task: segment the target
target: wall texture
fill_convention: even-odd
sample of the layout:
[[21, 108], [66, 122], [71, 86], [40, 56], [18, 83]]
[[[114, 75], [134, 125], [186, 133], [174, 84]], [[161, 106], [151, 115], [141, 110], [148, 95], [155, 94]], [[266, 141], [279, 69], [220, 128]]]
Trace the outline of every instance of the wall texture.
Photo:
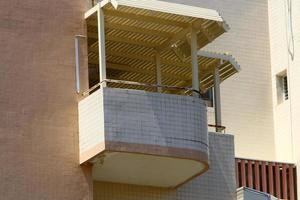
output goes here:
[[[241, 157], [259, 159], [271, 160], [275, 159], [274, 135], [273, 120], [272, 93], [272, 89], [270, 59], [270, 54], [268, 24], [268, 0], [255, 0], [251, 1], [245, 0], [165, 0], [167, 1], [178, 2], [186, 4], [200, 6], [218, 10], [230, 26], [230, 30], [215, 41], [207, 49], [219, 52], [228, 52], [233, 55], [241, 66], [241, 72], [222, 83], [221, 88], [221, 97], [223, 124], [227, 127], [227, 131], [235, 134], [235, 142], [236, 156]], [[208, 112], [208, 118], [212, 124], [214, 112]]]
[[118, 184], [99, 182], [94, 182], [94, 200], [130, 200], [134, 199], [153, 200], [168, 200], [181, 199], [194, 200], [198, 199], [219, 200], [231, 200], [235, 199], [235, 185], [234, 152], [234, 139], [232, 135], [225, 135], [213, 133], [209, 133], [210, 168], [206, 173], [186, 184], [180, 187], [176, 190], [171, 190], [152, 187], [132, 186], [133, 185]]
[[137, 90], [128, 90], [113, 88], [104, 88], [104, 110], [105, 132], [105, 139], [109, 141], [154, 145], [187, 149], [199, 150], [204, 152], [208, 151], [206, 107], [203, 101], [199, 98], [185, 96], [166, 94], [154, 93]]
[[92, 193], [89, 189], [90, 183], [89, 179], [90, 169], [78, 166], [78, 127], [77, 98], [74, 87], [74, 34], [85, 34], [83, 15], [86, 9], [86, 2], [81, 0], [71, 1], [64, 0], [42, 1], [29, 0], [23, 1], [13, 0], [11, 1], [0, 1], [0, 40], [1, 44], [0, 53], [0, 89], [1, 93], [0, 102], [0, 157], [1, 168], [0, 173], [0, 198], [7, 200], [26, 200], [30, 199], [35, 200], [78, 200], [89, 199]]

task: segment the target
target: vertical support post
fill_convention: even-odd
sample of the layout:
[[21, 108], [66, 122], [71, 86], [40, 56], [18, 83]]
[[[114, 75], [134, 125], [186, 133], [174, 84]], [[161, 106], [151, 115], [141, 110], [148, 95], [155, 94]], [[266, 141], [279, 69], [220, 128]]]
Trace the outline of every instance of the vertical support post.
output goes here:
[[249, 188], [253, 188], [253, 180], [252, 176], [253, 178], [252, 161], [250, 160], [248, 160], [247, 168], [248, 174], [247, 178], [248, 176], [248, 186]]
[[280, 168], [278, 163], [276, 163], [275, 166], [275, 190], [276, 196], [277, 198], [281, 198], [281, 190], [280, 175]]
[[241, 161], [241, 187], [247, 186], [246, 185], [246, 172], [245, 161], [243, 158]]
[[99, 2], [98, 7], [97, 13], [98, 25], [98, 38], [99, 56], [99, 72], [101, 87], [106, 87], [106, 82], [102, 82], [105, 80], [106, 80], [106, 61], [105, 42], [105, 32], [104, 15], [103, 11], [101, 8]]
[[[161, 67], [161, 58], [159, 52], [157, 51], [155, 56], [156, 68], [156, 83], [157, 85], [161, 85], [162, 83]], [[157, 89], [158, 90], [156, 91], [161, 93], [162, 92], [162, 88], [160, 87], [158, 87]]]
[[80, 64], [80, 38], [86, 38], [86, 36], [82, 35], [75, 35], [75, 78], [76, 84], [75, 82], [76, 91], [79, 95], [80, 91], [81, 88], [79, 87], [81, 86], [80, 81], [80, 67], [81, 69]]
[[282, 170], [282, 198], [284, 199], [288, 199], [288, 195], [287, 180], [287, 173], [286, 169], [287, 171], [287, 166], [284, 164], [283, 163]]
[[268, 183], [269, 187], [269, 194], [274, 195], [274, 185], [273, 170], [273, 163], [268, 163], [268, 179], [269, 185]]
[[256, 190], [260, 191], [260, 176], [259, 165], [259, 161], [255, 161], [254, 166], [254, 177], [255, 181], [254, 185]]
[[[217, 127], [216, 128], [216, 132], [220, 132], [223, 130], [219, 127], [222, 126], [221, 113], [221, 108], [220, 85], [220, 79], [219, 70], [219, 66], [217, 66], [214, 71], [214, 98], [215, 116], [215, 123]], [[220, 66], [222, 63], [222, 61], [220, 61]]]
[[262, 190], [263, 192], [267, 192], [267, 184], [266, 169], [266, 162], [264, 161], [262, 161], [261, 169], [262, 175]]
[[75, 74], [76, 88], [76, 92], [79, 93], [80, 93], [80, 61], [79, 54], [80, 56], [79, 50], [80, 48], [79, 39], [76, 35], [75, 38]]
[[[199, 81], [199, 70], [198, 63], [197, 46], [197, 36], [196, 31], [193, 27], [191, 30], [191, 55], [192, 73], [192, 84], [193, 90], [198, 91], [200, 90]], [[193, 92], [193, 96], [198, 97], [199, 97], [199, 94], [197, 92]]]
[[239, 160], [237, 159], [235, 159], [235, 173], [236, 183], [236, 187], [239, 188], [240, 187], [239, 176]]
[[287, 185], [289, 185], [288, 189], [289, 187], [289, 192], [290, 200], [294, 200], [295, 198], [294, 192], [295, 194], [294, 185], [294, 177], [293, 166], [291, 165], [289, 165], [288, 172], [289, 176], [288, 174], [289, 178], [289, 184]]

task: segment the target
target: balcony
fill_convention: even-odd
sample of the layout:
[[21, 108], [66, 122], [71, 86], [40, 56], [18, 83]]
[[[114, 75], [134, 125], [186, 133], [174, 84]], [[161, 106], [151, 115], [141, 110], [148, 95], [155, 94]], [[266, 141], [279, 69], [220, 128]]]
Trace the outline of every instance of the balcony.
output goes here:
[[[79, 124], [80, 164], [91, 164], [93, 168], [93, 180], [102, 181], [170, 188], [174, 188], [203, 173], [208, 169], [208, 150], [206, 106], [200, 96], [213, 86], [215, 91], [216, 127], [221, 127], [220, 98], [220, 83], [239, 71], [239, 66], [230, 55], [203, 51], [198, 51], [203, 47], [228, 30], [228, 26], [220, 15], [216, 11], [202, 8], [154, 0], [150, 1], [113, 0], [109, 1], [101, 1], [91, 9], [85, 13], [87, 28], [87, 38], [88, 64], [88, 81], [89, 89], [83, 93], [84, 97], [79, 103]], [[80, 93], [80, 46], [78, 36], [76, 40], [76, 64], [77, 92]]]
[[98, 90], [83, 100], [79, 103], [80, 163], [88, 162], [93, 164], [93, 176], [95, 180], [102, 181], [154, 186], [165, 187], [174, 187], [183, 183], [193, 177], [206, 171], [208, 167], [208, 152], [207, 129], [206, 108], [203, 101], [199, 98], [193, 97], [148, 92], [137, 90], [110, 88], [104, 88]]

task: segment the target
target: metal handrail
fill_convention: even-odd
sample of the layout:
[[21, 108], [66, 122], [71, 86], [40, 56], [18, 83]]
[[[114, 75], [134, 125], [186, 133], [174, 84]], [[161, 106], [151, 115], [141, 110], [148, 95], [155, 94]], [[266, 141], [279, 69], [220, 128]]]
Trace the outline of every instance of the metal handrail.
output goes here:
[[226, 127], [224, 126], [215, 125], [211, 124], [208, 124], [208, 127], [211, 127], [220, 129], [221, 133], [223, 130], [225, 134], [226, 132]]
[[102, 81], [95, 85], [89, 89], [83, 92], [82, 95], [84, 96], [88, 95], [88, 94], [96, 89], [101, 86], [101, 84], [105, 82], [108, 83], [116, 83], [129, 85], [133, 85], [146, 87], [153, 88], [160, 88], [172, 90], [184, 90], [186, 91], [198, 93], [200, 96], [201, 92], [193, 89], [194, 88], [186, 87], [173, 86], [163, 85], [155, 84], [143, 83], [131, 81], [119, 80], [110, 79], [106, 79]]

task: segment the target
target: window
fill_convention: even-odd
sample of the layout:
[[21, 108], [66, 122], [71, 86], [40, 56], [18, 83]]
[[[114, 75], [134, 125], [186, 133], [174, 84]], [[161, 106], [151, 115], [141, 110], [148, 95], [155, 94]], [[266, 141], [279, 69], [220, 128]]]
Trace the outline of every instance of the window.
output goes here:
[[207, 103], [205, 104], [209, 107], [213, 107], [214, 105], [213, 90], [213, 88], [211, 88], [208, 90], [203, 94], [202, 95], [202, 99]]
[[279, 104], [289, 99], [288, 86], [288, 78], [286, 72], [286, 71], [283, 72], [278, 74], [276, 78], [277, 84], [277, 100], [278, 104]]
[[283, 78], [283, 85], [284, 99], [287, 100], [288, 100], [289, 96], [288, 91], [288, 83], [286, 74]]

